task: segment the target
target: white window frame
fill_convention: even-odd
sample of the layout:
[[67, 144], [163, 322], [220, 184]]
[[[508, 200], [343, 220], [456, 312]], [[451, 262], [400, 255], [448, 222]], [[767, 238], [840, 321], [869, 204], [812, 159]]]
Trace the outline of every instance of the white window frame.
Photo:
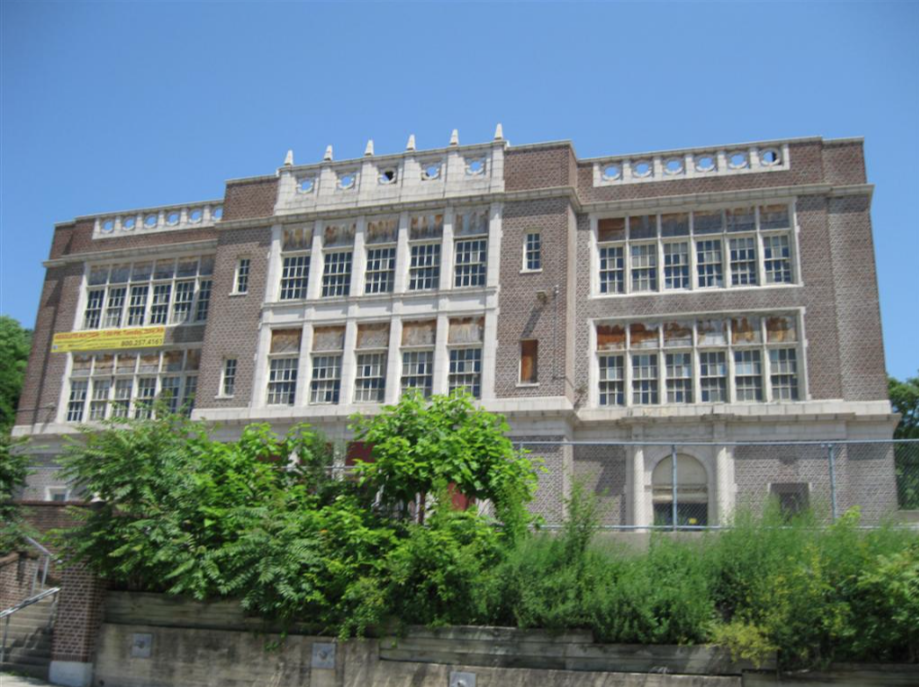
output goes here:
[[[537, 273], [543, 271], [542, 247], [543, 247], [542, 236], [542, 232], [537, 230], [528, 230], [524, 235], [522, 250], [522, 264], [521, 273]], [[534, 255], [538, 266], [534, 267], [530, 267], [530, 255]], [[535, 250], [531, 245], [531, 238], [535, 237], [536, 246]]]
[[[251, 266], [252, 262], [251, 257], [247, 256], [238, 257], [234, 271], [233, 282], [233, 287], [230, 295], [239, 296], [248, 295], [249, 291], [249, 281], [251, 274]], [[240, 289], [240, 284], [243, 280], [245, 288]]]

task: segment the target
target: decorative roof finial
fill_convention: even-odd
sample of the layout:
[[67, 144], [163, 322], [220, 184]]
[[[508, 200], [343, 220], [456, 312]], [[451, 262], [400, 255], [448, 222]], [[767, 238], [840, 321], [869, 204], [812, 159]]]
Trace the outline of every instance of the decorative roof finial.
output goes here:
[[367, 143], [364, 153], [364, 156], [374, 156], [374, 144], [371, 138]]
[[328, 145], [326, 149], [323, 159], [325, 161], [332, 161], [333, 159], [333, 150], [332, 145]]
[[503, 140], [503, 128], [501, 123], [498, 123], [495, 131], [494, 140]]
[[411, 134], [408, 139], [406, 150], [408, 151], [412, 151], [416, 150], [416, 146], [415, 135]]
[[459, 146], [459, 139], [458, 130], [454, 128], [451, 135], [449, 145], [452, 146]]
[[284, 166], [294, 166], [294, 156], [292, 150], [288, 150], [284, 162]]

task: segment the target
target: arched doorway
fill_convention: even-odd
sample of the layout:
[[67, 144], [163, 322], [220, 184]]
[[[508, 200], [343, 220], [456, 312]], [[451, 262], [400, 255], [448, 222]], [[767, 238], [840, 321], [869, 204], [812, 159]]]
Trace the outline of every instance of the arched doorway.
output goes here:
[[[708, 526], [708, 480], [705, 468], [700, 461], [690, 456], [677, 454], [677, 525]], [[656, 464], [652, 476], [652, 492], [654, 519], [654, 524], [670, 526], [673, 522], [672, 458], [668, 456]]]

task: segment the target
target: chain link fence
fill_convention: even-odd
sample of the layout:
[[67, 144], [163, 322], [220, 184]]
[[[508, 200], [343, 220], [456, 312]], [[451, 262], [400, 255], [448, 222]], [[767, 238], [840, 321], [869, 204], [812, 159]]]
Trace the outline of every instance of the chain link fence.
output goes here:
[[567, 502], [576, 483], [599, 501], [602, 528], [611, 530], [658, 529], [701, 530], [729, 526], [731, 514], [743, 509], [760, 512], [770, 504], [788, 517], [808, 510], [818, 522], [832, 523], [852, 508], [859, 508], [862, 526], [876, 526], [887, 521], [912, 522], [919, 528], [919, 440], [752, 442], [661, 442], [567, 441], [533, 437], [514, 438], [515, 445], [540, 461], [544, 467], [532, 509], [542, 516], [548, 528], [557, 528], [564, 522]]

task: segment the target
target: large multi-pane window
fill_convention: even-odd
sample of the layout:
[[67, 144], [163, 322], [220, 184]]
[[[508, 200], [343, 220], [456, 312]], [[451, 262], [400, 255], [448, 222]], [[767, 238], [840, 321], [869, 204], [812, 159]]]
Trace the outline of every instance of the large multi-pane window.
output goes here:
[[455, 253], [454, 284], [455, 288], [484, 286], [486, 282], [487, 250], [487, 238], [478, 239], [464, 239], [455, 241]]
[[389, 323], [369, 323], [358, 325], [355, 354], [357, 363], [354, 392], [354, 401], [360, 403], [381, 403], [385, 400], [386, 377], [390, 327]]
[[403, 322], [401, 342], [402, 362], [402, 371], [400, 383], [402, 392], [413, 390], [420, 392], [426, 398], [431, 396], [433, 387], [433, 365], [437, 326], [436, 320], [424, 320], [426, 321]]
[[87, 278], [88, 286], [83, 322], [83, 329], [131, 327], [199, 322], [206, 320], [214, 263], [212, 256], [152, 260], [91, 267]]
[[597, 401], [600, 406], [635, 405], [784, 401], [795, 401], [800, 399], [800, 357], [797, 315], [779, 313], [695, 318], [683, 320], [596, 324], [597, 378]]
[[340, 402], [342, 364], [345, 330], [344, 326], [314, 327], [311, 364], [312, 374], [310, 389], [310, 404], [336, 404]]
[[410, 245], [409, 290], [413, 291], [438, 289], [440, 274], [441, 248], [440, 244], [422, 243]]
[[711, 288], [735, 288], [794, 283], [793, 228], [790, 204], [764, 205], [598, 219], [596, 234], [597, 288], [598, 295], [642, 293], [673, 290]]
[[324, 260], [322, 280], [322, 290], [321, 294], [322, 298], [345, 296], [350, 295], [350, 289], [353, 251], [324, 252]]
[[295, 405], [302, 334], [302, 329], [276, 329], [271, 332], [271, 340], [269, 349], [267, 395], [266, 400], [268, 405]]
[[449, 363], [448, 388], [450, 393], [463, 388], [476, 398], [481, 398], [482, 364], [482, 344], [484, 336], [484, 318], [477, 317], [451, 319], [449, 323], [448, 342]]
[[[71, 354], [70, 389], [66, 418], [68, 422], [99, 421], [113, 417], [128, 417], [147, 418], [151, 416], [154, 402], [159, 398], [169, 411], [190, 414], [193, 406], [200, 360], [200, 349], [193, 348], [150, 352], [126, 353]], [[88, 399], [89, 405], [88, 412], [85, 406]]]
[[365, 294], [389, 293], [393, 291], [395, 272], [396, 250], [395, 246], [376, 248], [367, 248], [367, 260], [365, 272]]
[[[306, 298], [310, 271], [313, 230], [311, 226], [286, 227], [283, 233], [281, 245], [281, 274], [279, 292], [279, 300], [298, 300]], [[248, 263], [245, 268], [245, 285], [248, 289]], [[239, 267], [237, 273], [237, 289], [239, 286]]]

